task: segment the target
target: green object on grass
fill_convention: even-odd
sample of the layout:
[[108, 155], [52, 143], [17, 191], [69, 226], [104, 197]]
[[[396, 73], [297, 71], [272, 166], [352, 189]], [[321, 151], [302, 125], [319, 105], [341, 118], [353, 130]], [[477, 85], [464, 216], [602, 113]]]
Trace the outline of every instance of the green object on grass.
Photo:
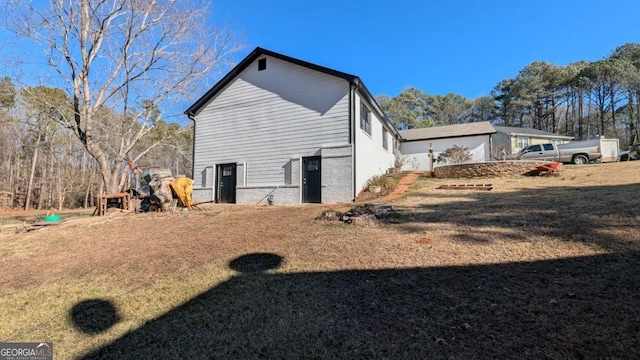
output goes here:
[[48, 215], [44, 217], [45, 222], [54, 222], [61, 221], [61, 216], [59, 215]]

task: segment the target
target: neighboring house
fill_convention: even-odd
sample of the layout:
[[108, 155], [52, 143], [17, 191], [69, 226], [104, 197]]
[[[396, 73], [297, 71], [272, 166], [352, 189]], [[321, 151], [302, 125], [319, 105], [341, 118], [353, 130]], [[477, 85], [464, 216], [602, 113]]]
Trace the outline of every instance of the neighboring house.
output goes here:
[[195, 124], [194, 135], [193, 174], [195, 181], [193, 195], [194, 201], [255, 204], [271, 200], [278, 204], [351, 202], [373, 175], [382, 174], [394, 165], [396, 147], [399, 136], [373, 97], [358, 77], [296, 59], [257, 47], [229, 73], [184, 112]]
[[[429, 158], [428, 156], [430, 149], [433, 154], [433, 159], [437, 159], [440, 153], [455, 145], [468, 148], [472, 156], [471, 162], [481, 162], [490, 160], [491, 148], [491, 136], [497, 132], [489, 122], [478, 122], [474, 123], [470, 123], [414, 129], [399, 131], [403, 141], [400, 145], [400, 152], [407, 162], [403, 167], [404, 170], [429, 170]], [[435, 162], [434, 167], [441, 166], [446, 164]]]
[[565, 136], [540, 130], [528, 128], [511, 127], [501, 126], [493, 126], [497, 132], [493, 137], [493, 150], [492, 159], [499, 159], [499, 151], [504, 148], [507, 154], [513, 154], [517, 153], [523, 148], [530, 145], [550, 143], [560, 144], [570, 142], [573, 138], [569, 136]]

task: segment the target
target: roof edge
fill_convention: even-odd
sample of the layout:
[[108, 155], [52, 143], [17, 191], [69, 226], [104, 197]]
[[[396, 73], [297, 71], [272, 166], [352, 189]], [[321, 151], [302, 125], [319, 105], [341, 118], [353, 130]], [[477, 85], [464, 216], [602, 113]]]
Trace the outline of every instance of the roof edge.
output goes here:
[[358, 78], [356, 77], [357, 81], [356, 86], [358, 90], [360, 90], [366, 99], [371, 105], [375, 107], [375, 111], [381, 116], [381, 120], [386, 123], [393, 133], [395, 135], [403, 142], [404, 139], [397, 129], [393, 125], [375, 98], [370, 92], [363, 82]]
[[463, 135], [455, 136], [443, 136], [424, 138], [413, 139], [409, 139], [403, 138], [403, 142], [413, 142], [417, 141], [434, 140], [444, 139], [451, 138], [460, 138], [478, 136], [491, 135], [497, 133], [495, 132], [486, 132], [482, 133], [479, 133]]
[[[572, 139], [575, 137], [570, 136], [552, 133], [537, 129], [530, 129], [533, 130], [542, 131], [547, 134], [539, 134], [523, 132], [519, 132], [517, 127], [510, 127], [497, 125], [493, 127], [496, 128], [497, 132], [509, 135], [524, 136], [533, 137], [540, 136], [538, 137], [559, 138]], [[502, 132], [500, 129], [506, 130]]]
[[259, 57], [264, 55], [276, 58], [317, 71], [330, 75], [345, 79], [352, 84], [356, 84], [361, 83], [357, 76], [346, 73], [308, 62], [268, 50], [257, 46], [253, 51], [242, 60], [228, 73], [221, 79], [209, 90], [186, 110], [185, 109], [184, 114], [192, 116], [197, 115], [204, 106], [220, 91]]
[[[574, 137], [570, 136], [555, 134], [548, 134], [550, 135], [544, 134], [534, 134], [528, 133], [512, 132], [508, 132], [504, 134], [520, 136], [535, 137], [559, 138], [573, 139]], [[502, 131], [497, 131], [500, 132]]]

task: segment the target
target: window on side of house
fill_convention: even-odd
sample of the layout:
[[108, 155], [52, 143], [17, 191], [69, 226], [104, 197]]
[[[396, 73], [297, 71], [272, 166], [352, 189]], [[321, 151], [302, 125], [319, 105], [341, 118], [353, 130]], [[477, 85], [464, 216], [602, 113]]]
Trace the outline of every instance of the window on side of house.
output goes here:
[[360, 128], [366, 132], [370, 135], [372, 134], [371, 129], [371, 115], [369, 110], [365, 104], [361, 102], [360, 113]]
[[383, 126], [382, 137], [382, 145], [385, 150], [388, 150], [388, 132], [386, 128], [384, 127]]
[[556, 145], [561, 144], [563, 143], [561, 139], [551, 139], [550, 143], [551, 141], [551, 143]]
[[517, 137], [517, 147], [521, 149], [527, 146], [529, 146], [530, 142], [530, 138], [528, 137]]

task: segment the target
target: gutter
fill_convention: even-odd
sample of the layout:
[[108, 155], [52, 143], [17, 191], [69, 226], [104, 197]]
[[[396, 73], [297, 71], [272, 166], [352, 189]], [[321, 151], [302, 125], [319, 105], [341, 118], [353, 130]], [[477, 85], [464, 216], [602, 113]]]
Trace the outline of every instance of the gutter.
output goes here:
[[411, 142], [422, 141], [433, 140], [448, 139], [463, 138], [477, 136], [482, 136], [487, 135], [491, 136], [497, 133], [493, 132], [491, 133], [473, 134], [469, 135], [449, 136], [444, 136], [428, 138], [410, 139], [403, 138], [401, 142]]
[[569, 140], [574, 138], [572, 137], [561, 135], [542, 135], [536, 134], [516, 133], [509, 133], [509, 135], [513, 136], [530, 137], [547, 138], [556, 139], [556, 138]]
[[195, 114], [192, 112], [185, 112], [185, 113], [189, 119], [193, 122], [192, 137], [193, 141], [192, 152], [192, 179], [195, 179], [195, 146], [196, 136], [195, 138], [196, 133], [195, 129], [196, 127]]
[[352, 146], [352, 201], [355, 202], [357, 194], [356, 193], [356, 136], [355, 129], [356, 127], [354, 122], [355, 116], [355, 86], [358, 86], [353, 82], [349, 82], [349, 122], [350, 138]]

